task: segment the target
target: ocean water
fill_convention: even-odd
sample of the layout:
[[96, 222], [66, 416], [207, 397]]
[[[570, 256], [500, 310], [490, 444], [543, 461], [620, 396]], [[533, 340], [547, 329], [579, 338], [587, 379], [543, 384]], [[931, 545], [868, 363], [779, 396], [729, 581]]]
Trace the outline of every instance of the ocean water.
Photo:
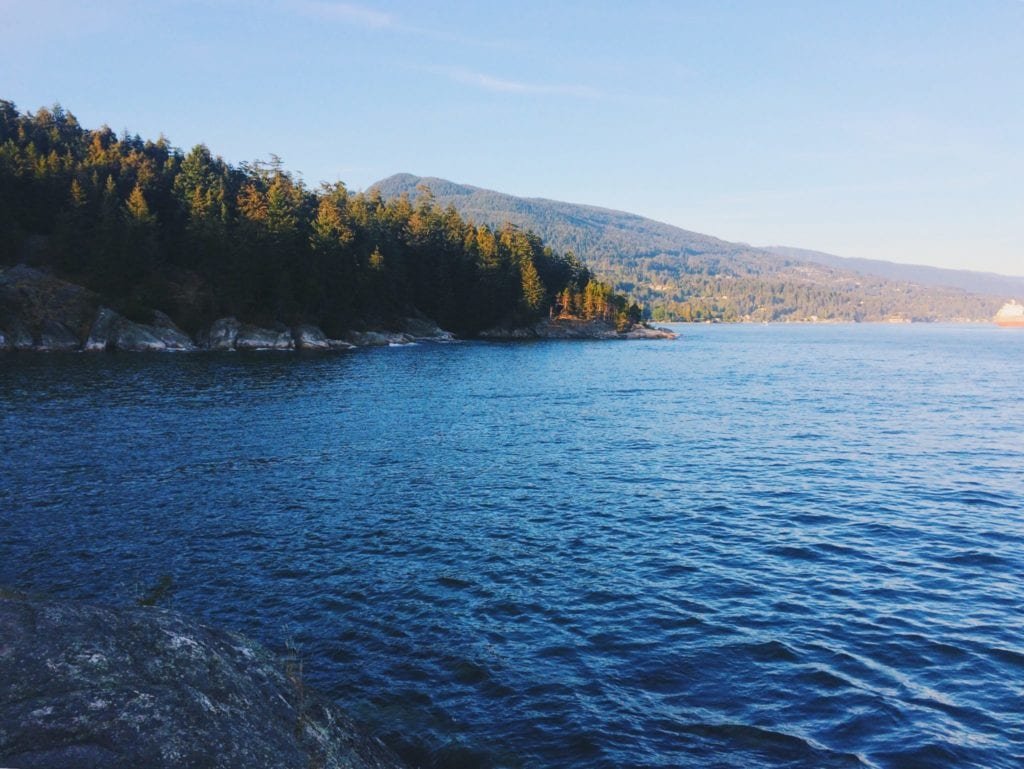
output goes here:
[[985, 326], [849, 326], [682, 326], [679, 341], [426, 344], [337, 355], [19, 355], [0, 358], [0, 586], [110, 603], [132, 603], [167, 574], [175, 586], [164, 604], [301, 655], [309, 682], [344, 706], [415, 765], [443, 767], [1022, 767], [1024, 756], [1024, 333]]

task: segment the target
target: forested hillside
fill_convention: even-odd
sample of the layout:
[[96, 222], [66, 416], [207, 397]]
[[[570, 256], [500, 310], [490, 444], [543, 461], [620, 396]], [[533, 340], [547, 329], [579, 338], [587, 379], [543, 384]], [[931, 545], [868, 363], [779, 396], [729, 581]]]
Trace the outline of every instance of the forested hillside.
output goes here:
[[455, 206], [467, 219], [494, 224], [506, 221], [534, 230], [556, 249], [574, 253], [598, 274], [645, 307], [656, 320], [866, 320], [988, 320], [1006, 297], [975, 294], [953, 288], [890, 280], [722, 240], [619, 211], [535, 198], [521, 198], [444, 180], [400, 174], [379, 182], [372, 188], [388, 199], [429, 187], [437, 203]]
[[[847, 271], [876, 276], [896, 281], [917, 283], [923, 286], [933, 286], [958, 289], [969, 292], [1009, 298], [1017, 296], [1024, 297], [1024, 277], [1013, 276], [979, 271], [941, 268], [924, 265], [903, 264], [871, 259], [845, 257], [813, 250], [780, 246], [767, 246], [762, 250], [785, 258], [824, 265]], [[1024, 262], [1019, 268], [1024, 272]]]
[[201, 144], [184, 153], [162, 137], [156, 140], [83, 128], [72, 114], [57, 106], [22, 115], [10, 101], [0, 101], [0, 266], [23, 262], [47, 268], [64, 278], [100, 293], [109, 306], [130, 317], [161, 308], [191, 333], [218, 316], [232, 315], [255, 323], [314, 323], [332, 334], [418, 312], [459, 333], [472, 334], [498, 323], [527, 322], [568, 308], [626, 326], [639, 315], [572, 256], [553, 251], [534, 233], [511, 224], [493, 227], [468, 221], [452, 207], [442, 208], [428, 194], [384, 200], [380, 194], [351, 194], [342, 183], [310, 189], [276, 159], [232, 167]]

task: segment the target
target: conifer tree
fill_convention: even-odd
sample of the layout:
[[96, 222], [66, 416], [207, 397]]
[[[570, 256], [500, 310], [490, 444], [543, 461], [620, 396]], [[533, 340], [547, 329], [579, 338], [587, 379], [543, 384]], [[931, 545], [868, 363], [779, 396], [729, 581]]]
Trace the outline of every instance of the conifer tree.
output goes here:
[[257, 322], [309, 322], [328, 325], [339, 332], [358, 319], [400, 317], [421, 311], [465, 334], [502, 322], [528, 322], [547, 313], [576, 313], [590, 275], [574, 256], [556, 254], [531, 233], [508, 224], [497, 229], [468, 222], [451, 206], [441, 210], [428, 189], [419, 189], [415, 204], [407, 196], [385, 201], [378, 190], [350, 196], [342, 184], [324, 186], [315, 194], [286, 172], [279, 158], [231, 167], [200, 144], [183, 154], [164, 137], [149, 142], [127, 132], [119, 137], [107, 127], [86, 131], [60, 106], [20, 115], [12, 103], [0, 100], [0, 263], [12, 263], [29, 235], [49, 236], [48, 265], [104, 295], [104, 301], [122, 311], [154, 307], [171, 311], [170, 297], [180, 297], [192, 329], [228, 313]]
[[523, 306], [529, 315], [533, 315], [542, 309], [545, 297], [545, 290], [532, 260], [524, 259], [520, 264], [522, 300]]

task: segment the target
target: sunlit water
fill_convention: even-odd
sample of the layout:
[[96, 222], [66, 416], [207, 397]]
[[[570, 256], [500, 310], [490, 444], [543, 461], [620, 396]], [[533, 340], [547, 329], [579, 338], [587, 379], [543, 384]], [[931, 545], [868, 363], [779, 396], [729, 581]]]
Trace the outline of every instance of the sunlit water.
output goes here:
[[0, 585], [109, 603], [130, 603], [167, 573], [176, 587], [166, 605], [302, 654], [306, 676], [415, 764], [459, 767], [1021, 767], [1024, 756], [1024, 331], [918, 326], [685, 326], [678, 342], [420, 345], [339, 355], [24, 355], [0, 357]]

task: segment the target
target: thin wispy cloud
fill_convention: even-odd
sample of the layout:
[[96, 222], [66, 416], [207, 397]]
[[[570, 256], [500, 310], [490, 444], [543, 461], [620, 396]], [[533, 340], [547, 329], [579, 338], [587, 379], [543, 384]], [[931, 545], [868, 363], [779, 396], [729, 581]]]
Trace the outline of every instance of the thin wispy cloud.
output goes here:
[[[399, 33], [477, 48], [496, 49], [509, 48], [510, 42], [455, 34], [448, 30], [434, 29], [413, 24], [407, 19], [364, 5], [333, 0], [279, 0], [280, 6], [289, 11], [319, 21], [326, 21], [353, 25]], [[0, 0], [1, 4], [9, 0]]]
[[335, 2], [331, 0], [289, 0], [288, 5], [296, 11], [305, 15], [320, 19], [376, 28], [394, 27], [397, 21], [393, 15], [366, 6], [345, 2]]
[[570, 84], [535, 83], [496, 77], [488, 74], [459, 68], [431, 68], [430, 71], [444, 76], [453, 81], [493, 92], [529, 95], [559, 95], [583, 98], [599, 98], [603, 96], [602, 92], [590, 86]]

